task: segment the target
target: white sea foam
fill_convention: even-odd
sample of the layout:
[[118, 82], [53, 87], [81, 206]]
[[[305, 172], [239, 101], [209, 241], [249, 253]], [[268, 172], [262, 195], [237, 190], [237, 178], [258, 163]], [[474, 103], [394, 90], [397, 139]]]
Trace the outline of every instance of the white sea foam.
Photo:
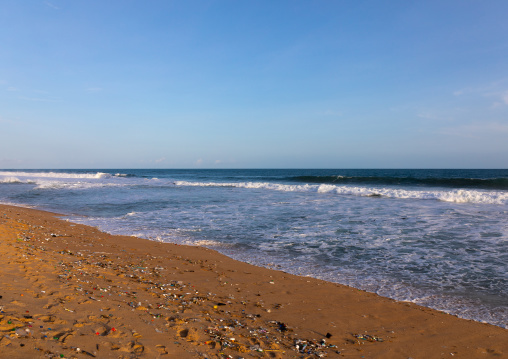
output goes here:
[[224, 247], [225, 245], [226, 244], [217, 241], [211, 240], [197, 240], [193, 241], [186, 241], [185, 244], [196, 246], [213, 247]]
[[31, 205], [16, 203], [8, 201], [2, 200], [1, 199], [0, 204], [4, 205], [20, 207], [25, 208], [36, 208], [36, 206], [31, 206]]
[[88, 189], [104, 187], [116, 187], [130, 184], [123, 178], [119, 178], [103, 172], [89, 173], [69, 173], [47, 172], [23, 172], [19, 171], [15, 172], [4, 171], [0, 171], [0, 184], [12, 184], [16, 183], [27, 184], [34, 184], [36, 189]]
[[[229, 187], [251, 189], [262, 189], [287, 192], [303, 192], [328, 193], [340, 195], [348, 195], [366, 197], [380, 197], [402, 199], [436, 200], [445, 202], [464, 203], [493, 204], [499, 205], [508, 204], [508, 191], [488, 191], [469, 189], [459, 189], [449, 190], [443, 189], [421, 190], [405, 189], [385, 187], [369, 187], [326, 184], [289, 184], [265, 182], [202, 182], [177, 181], [164, 184], [168, 186], [220, 187]], [[18, 183], [36, 184], [38, 189], [89, 189], [103, 187], [113, 187], [139, 184], [140, 179], [127, 182], [117, 182], [121, 181], [127, 181], [127, 175], [118, 173], [114, 176], [104, 172], [88, 173], [29, 172], [18, 172], [0, 171], [0, 182], [5, 184]]]
[[112, 183], [104, 183], [84, 182], [80, 181], [74, 182], [47, 181], [36, 181], [35, 184], [37, 184], [36, 189], [62, 189], [83, 190], [95, 188], [110, 187], [119, 187], [123, 186], [122, 184]]
[[0, 179], [0, 183], [10, 184], [17, 183], [24, 183], [31, 184], [36, 183], [32, 180], [22, 180], [16, 177], [5, 177]]
[[404, 199], [438, 200], [446, 202], [465, 203], [494, 204], [508, 204], [508, 192], [504, 191], [454, 190], [432, 190], [424, 191], [377, 187], [341, 186], [326, 184], [312, 185], [308, 184], [300, 185], [292, 185], [275, 183], [259, 182], [236, 182], [225, 183], [203, 182], [175, 181], [175, 185], [180, 186], [213, 187], [231, 187], [251, 189], [264, 189], [289, 192], [303, 192], [334, 193], [340, 195], [350, 195], [368, 197], [382, 197]]
[[69, 179], [93, 179], [110, 178], [111, 176], [110, 174], [101, 172], [91, 173], [83, 173], [81, 174], [77, 173], [43, 172], [28, 172], [6, 171], [0, 171], [0, 176], [13, 176], [18, 177], [41, 178]]

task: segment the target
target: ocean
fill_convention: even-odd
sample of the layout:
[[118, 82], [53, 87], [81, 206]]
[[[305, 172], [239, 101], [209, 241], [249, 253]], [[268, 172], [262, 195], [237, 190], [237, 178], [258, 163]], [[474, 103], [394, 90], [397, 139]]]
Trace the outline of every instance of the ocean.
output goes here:
[[408, 301], [466, 318], [508, 328], [508, 170], [354, 170], [350, 169], [306, 170], [272, 169], [232, 170], [190, 170], [103, 169], [99, 170], [0, 170], [0, 202], [63, 213], [69, 221], [90, 225], [112, 234], [133, 235], [157, 241], [208, 247], [242, 261], [295, 274], [314, 277], [359, 288], [401, 301]]

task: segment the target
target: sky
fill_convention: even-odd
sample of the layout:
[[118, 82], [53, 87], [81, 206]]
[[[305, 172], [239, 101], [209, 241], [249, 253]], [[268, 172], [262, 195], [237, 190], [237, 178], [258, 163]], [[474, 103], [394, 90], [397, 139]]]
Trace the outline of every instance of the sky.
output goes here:
[[0, 169], [84, 168], [508, 168], [508, 0], [429, 0], [423, 1], [333, 0], [179, 1], [163, 0], [0, 0]]

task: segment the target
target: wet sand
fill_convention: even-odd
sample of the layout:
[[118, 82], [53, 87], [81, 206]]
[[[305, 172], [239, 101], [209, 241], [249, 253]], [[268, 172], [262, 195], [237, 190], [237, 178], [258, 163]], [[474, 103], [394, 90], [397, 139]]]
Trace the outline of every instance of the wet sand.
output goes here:
[[508, 330], [486, 324], [465, 320], [410, 303], [398, 302], [349, 287], [254, 266], [234, 260], [206, 248], [160, 243], [138, 238], [105, 234], [92, 227], [71, 223], [52, 213], [0, 204], [0, 249], [2, 264], [0, 271], [0, 358], [9, 358], [319, 358], [500, 358], [508, 356]]

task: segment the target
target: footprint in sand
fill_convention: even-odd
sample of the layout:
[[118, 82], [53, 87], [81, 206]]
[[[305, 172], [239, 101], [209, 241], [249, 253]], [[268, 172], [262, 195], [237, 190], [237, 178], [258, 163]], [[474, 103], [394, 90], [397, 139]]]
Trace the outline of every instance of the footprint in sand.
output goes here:
[[118, 350], [122, 351], [129, 352], [133, 354], [137, 354], [138, 355], [144, 352], [144, 346], [140, 344], [133, 341], [131, 342], [130, 342], [126, 345], [123, 346]]
[[30, 280], [30, 282], [35, 283], [36, 283], [41, 279], [43, 278], [39, 276], [35, 276], [31, 275]]
[[494, 349], [487, 348], [483, 348], [479, 347], [478, 349], [477, 347], [477, 352], [483, 355], [487, 354], [491, 356], [501, 357], [502, 355], [502, 353]]
[[214, 341], [210, 342], [207, 342], [210, 348], [211, 349], [215, 349], [217, 345], [218, 344]]
[[168, 353], [165, 346], [161, 345], [156, 345], [155, 347], [157, 351], [160, 355], [164, 355], [168, 354]]
[[12, 320], [6, 320], [0, 322], [0, 332], [10, 332], [14, 329], [24, 327], [24, 325], [20, 323], [16, 323]]
[[10, 304], [11, 304], [24, 307], [25, 305], [25, 303], [17, 301], [18, 300], [13, 300], [15, 301], [11, 301]]
[[199, 334], [198, 330], [195, 328], [185, 328], [185, 329], [178, 331], [178, 335], [182, 338], [184, 338], [188, 341], [192, 342], [196, 341], [200, 341], [201, 337]]
[[58, 338], [58, 342], [59, 341], [64, 344], [73, 336], [74, 336], [75, 331], [69, 329], [60, 332], [54, 335], [55, 338]]
[[100, 336], [106, 336], [111, 332], [111, 328], [110, 327], [105, 325], [101, 325], [96, 323], [92, 328], [93, 332], [93, 334]]
[[108, 337], [115, 338], [122, 338], [128, 336], [123, 332], [114, 328], [113, 328], [109, 331], [108, 336]]
[[132, 348], [131, 353], [139, 355], [140, 354], [144, 352], [144, 346], [140, 344], [136, 344], [132, 346]]
[[60, 304], [58, 303], [49, 303], [47, 304], [42, 308], [46, 309], [50, 309], [56, 305]]
[[261, 343], [258, 339], [254, 338], [249, 338], [249, 342], [250, 340], [251, 344], [256, 345], [260, 345]]
[[66, 324], [67, 322], [68, 321], [62, 320], [58, 320], [54, 317], [56, 316], [49, 315], [45, 315], [37, 314], [33, 316], [33, 317], [38, 319], [42, 321], [47, 323], [62, 324]]
[[44, 322], [50, 323], [54, 322], [55, 318], [53, 316], [47, 315], [37, 315], [36, 313], [35, 317]]

